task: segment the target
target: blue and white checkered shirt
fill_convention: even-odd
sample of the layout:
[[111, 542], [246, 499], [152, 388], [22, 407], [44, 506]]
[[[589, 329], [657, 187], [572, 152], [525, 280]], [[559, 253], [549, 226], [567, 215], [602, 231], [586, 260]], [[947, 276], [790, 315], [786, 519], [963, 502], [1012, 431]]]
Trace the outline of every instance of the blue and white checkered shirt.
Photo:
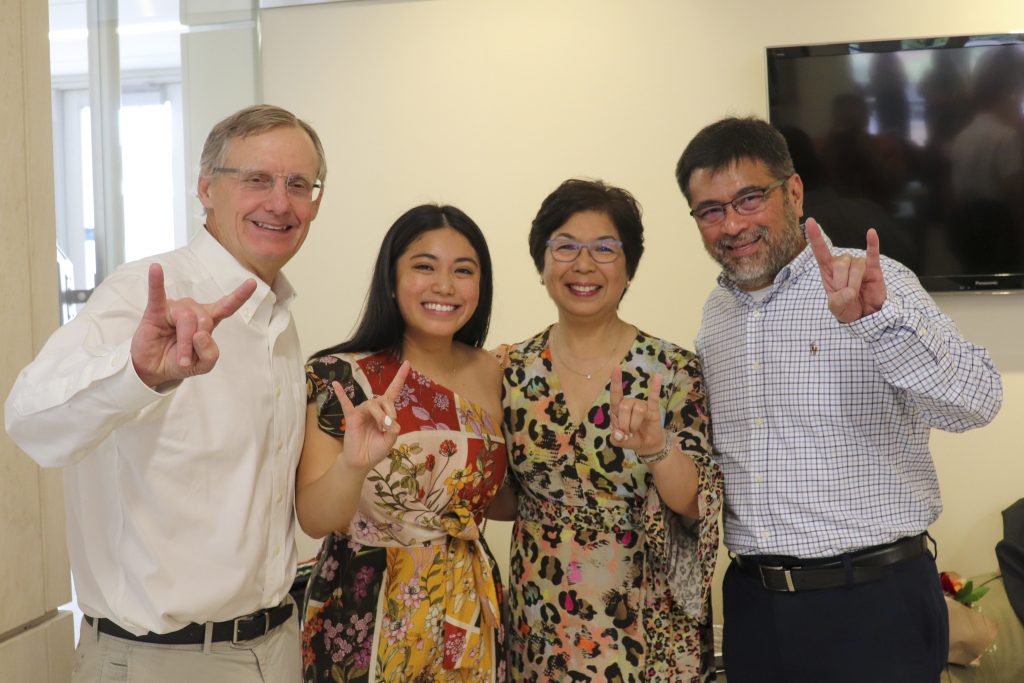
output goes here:
[[714, 451], [725, 475], [725, 544], [740, 555], [782, 555], [806, 558], [829, 557], [923, 532], [941, 513], [940, 491], [928, 444], [930, 427], [959, 432], [986, 424], [995, 416], [1002, 402], [1001, 379], [984, 349], [965, 341], [907, 268], [883, 256], [881, 262], [888, 298], [879, 312], [849, 324], [840, 324], [829, 311], [817, 264], [809, 246], [778, 274], [766, 297], [757, 302], [723, 275], [705, 305], [696, 348], [703, 361]]

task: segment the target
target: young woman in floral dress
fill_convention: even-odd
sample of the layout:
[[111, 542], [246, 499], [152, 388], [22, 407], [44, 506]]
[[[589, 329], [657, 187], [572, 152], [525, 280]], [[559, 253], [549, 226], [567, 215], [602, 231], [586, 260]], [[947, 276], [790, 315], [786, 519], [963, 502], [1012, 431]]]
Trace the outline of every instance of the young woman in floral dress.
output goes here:
[[307, 367], [308, 416], [305, 442], [297, 474], [296, 505], [299, 522], [310, 536], [326, 536], [307, 589], [302, 642], [304, 681], [478, 683], [506, 680], [501, 633], [502, 588], [496, 566], [477, 524], [502, 483], [508, 462], [500, 424], [500, 370], [492, 356], [481, 348], [489, 322], [492, 288], [491, 260], [482, 233], [471, 219], [453, 206], [422, 205], [401, 216], [384, 237], [362, 320], [351, 340], [315, 354]]
[[721, 504], [721, 474], [711, 457], [700, 364], [695, 354], [643, 332], [620, 318], [617, 311], [644, 250], [640, 208], [627, 192], [594, 181], [569, 180], [545, 199], [534, 221], [529, 238], [531, 254], [558, 312], [557, 322], [530, 339], [507, 349], [503, 401], [513, 486], [506, 488], [490, 514], [498, 519], [514, 509], [508, 632], [511, 679], [526, 681], [696, 682], [711, 676], [710, 588], [717, 549], [717, 518]]

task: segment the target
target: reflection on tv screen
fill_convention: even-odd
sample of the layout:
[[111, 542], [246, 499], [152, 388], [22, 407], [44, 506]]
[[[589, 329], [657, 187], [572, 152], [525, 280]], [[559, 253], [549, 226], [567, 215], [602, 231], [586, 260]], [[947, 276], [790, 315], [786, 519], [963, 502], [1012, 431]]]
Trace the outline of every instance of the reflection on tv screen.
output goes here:
[[[770, 120], [784, 133], [805, 188], [804, 215], [816, 217], [836, 246], [863, 247], [867, 227], [877, 228], [883, 253], [911, 267], [933, 289], [987, 288], [998, 274], [1024, 274], [1024, 37], [1002, 35], [768, 49]], [[1001, 287], [1020, 287], [1020, 277], [1003, 279]]]

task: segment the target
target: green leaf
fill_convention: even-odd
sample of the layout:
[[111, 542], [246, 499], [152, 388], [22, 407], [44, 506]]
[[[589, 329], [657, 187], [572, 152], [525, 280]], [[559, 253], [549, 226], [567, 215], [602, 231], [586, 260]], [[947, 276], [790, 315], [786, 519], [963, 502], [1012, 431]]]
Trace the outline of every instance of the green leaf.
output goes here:
[[960, 602], [965, 602], [965, 597], [971, 594], [973, 590], [973, 581], [968, 580], [961, 589], [957, 592], [954, 599]]
[[966, 604], [971, 605], [979, 601], [989, 591], [989, 587], [985, 586], [980, 586], [965, 597], [964, 601]]

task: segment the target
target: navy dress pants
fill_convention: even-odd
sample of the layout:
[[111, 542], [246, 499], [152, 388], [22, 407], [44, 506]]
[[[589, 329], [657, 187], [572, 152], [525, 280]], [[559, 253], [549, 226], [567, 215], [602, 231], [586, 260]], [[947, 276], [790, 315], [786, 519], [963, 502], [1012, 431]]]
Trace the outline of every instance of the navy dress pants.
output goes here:
[[882, 580], [841, 588], [783, 593], [764, 589], [759, 579], [743, 572], [734, 563], [728, 568], [723, 585], [724, 630], [723, 654], [727, 683], [938, 683], [948, 655], [948, 616], [933, 557], [927, 554], [886, 569]]

